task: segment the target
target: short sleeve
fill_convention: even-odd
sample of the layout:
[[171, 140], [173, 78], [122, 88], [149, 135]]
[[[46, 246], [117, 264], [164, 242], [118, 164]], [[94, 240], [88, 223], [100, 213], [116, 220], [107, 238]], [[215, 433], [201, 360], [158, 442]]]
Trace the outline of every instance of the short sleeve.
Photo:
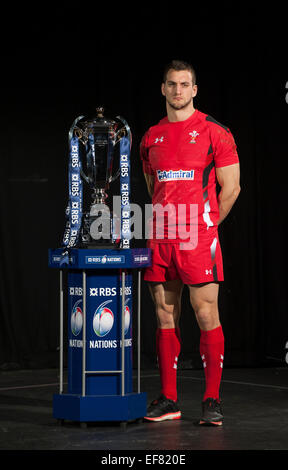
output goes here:
[[233, 136], [229, 129], [221, 126], [212, 124], [211, 127], [211, 136], [213, 153], [214, 155], [215, 167], [218, 168], [234, 164], [239, 163], [239, 159], [236, 144]]
[[143, 168], [143, 172], [147, 174], [153, 175], [153, 171], [150, 164], [149, 159], [149, 145], [148, 147], [149, 139], [149, 131], [147, 131], [142, 138], [140, 145], [140, 156], [142, 163]]

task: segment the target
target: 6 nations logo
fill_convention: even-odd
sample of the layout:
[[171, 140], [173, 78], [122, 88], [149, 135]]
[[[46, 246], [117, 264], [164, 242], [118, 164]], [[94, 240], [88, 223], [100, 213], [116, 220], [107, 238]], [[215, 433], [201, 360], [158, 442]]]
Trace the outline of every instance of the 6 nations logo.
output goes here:
[[[114, 323], [114, 315], [111, 309], [107, 305], [113, 301], [111, 300], [107, 300], [98, 306], [95, 312], [93, 319], [93, 329], [95, 333], [98, 337], [103, 337], [107, 335], [113, 327]], [[130, 310], [127, 304], [125, 305], [124, 320], [125, 329], [124, 334], [126, 335], [129, 329], [130, 323]]]
[[[115, 322], [115, 317], [111, 306], [112, 300], [106, 300], [97, 307], [92, 320], [92, 327], [95, 334], [99, 339], [97, 340], [89, 339], [89, 348], [117, 348], [119, 342], [121, 347], [121, 341], [115, 339], [107, 340], [102, 338], [106, 337], [112, 330]], [[69, 341], [69, 347], [83, 348], [82, 340], [79, 336], [83, 328], [83, 320], [82, 299], [78, 299], [74, 304], [71, 311], [71, 317], [70, 321], [72, 337]], [[124, 318], [124, 335], [126, 335], [129, 331], [131, 319], [131, 313], [128, 305], [127, 305], [130, 299], [126, 299], [125, 303]], [[125, 346], [132, 346], [132, 338], [127, 338], [125, 341]], [[75, 339], [72, 339], [74, 335]]]
[[74, 305], [72, 309], [71, 316], [71, 330], [74, 336], [78, 336], [82, 329], [83, 325], [83, 313], [82, 309], [80, 306], [81, 302], [82, 304], [82, 299], [79, 299]]

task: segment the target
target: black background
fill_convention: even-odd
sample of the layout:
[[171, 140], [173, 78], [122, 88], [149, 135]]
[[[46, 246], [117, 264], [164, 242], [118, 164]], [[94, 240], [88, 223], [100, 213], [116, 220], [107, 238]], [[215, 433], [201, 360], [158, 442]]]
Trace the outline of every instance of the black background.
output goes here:
[[[163, 5], [156, 11], [154, 5], [140, 5], [132, 9], [125, 3], [91, 11], [90, 6], [83, 4], [67, 11], [34, 11], [7, 15], [6, 28], [1, 37], [1, 114], [0, 255], [0, 364], [2, 368], [23, 367], [53, 367], [58, 365], [57, 350], [59, 343], [58, 272], [47, 268], [48, 248], [60, 246], [64, 227], [64, 214], [68, 196], [68, 130], [76, 116], [93, 112], [97, 105], [103, 104], [109, 117], [122, 114], [131, 126], [133, 135], [132, 158], [132, 201], [142, 205], [149, 202], [138, 154], [140, 140], [144, 132], [166, 114], [165, 102], [160, 92], [163, 65], [174, 58], [191, 61], [196, 70], [198, 89], [194, 107], [210, 115], [230, 128], [236, 140], [241, 164], [241, 194], [229, 216], [219, 228], [224, 260], [225, 282], [221, 288], [219, 302], [222, 325], [226, 339], [225, 366], [285, 365], [285, 346], [288, 341], [287, 297], [287, 237], [286, 176], [288, 94], [287, 47], [284, 36], [285, 22], [280, 11], [268, 12], [247, 6], [221, 11], [206, 7], [201, 10], [185, 5]], [[181, 359], [183, 366], [199, 367], [199, 331], [185, 290], [183, 297], [182, 331], [183, 345]], [[147, 287], [143, 282], [142, 295], [142, 367], [155, 363], [155, 315]], [[145, 246], [145, 240], [135, 245]]]

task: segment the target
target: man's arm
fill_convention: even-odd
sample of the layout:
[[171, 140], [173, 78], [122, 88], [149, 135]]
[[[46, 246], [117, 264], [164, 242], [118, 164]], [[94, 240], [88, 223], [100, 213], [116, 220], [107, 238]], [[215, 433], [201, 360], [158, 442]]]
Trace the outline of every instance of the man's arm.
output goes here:
[[154, 176], [146, 173], [144, 173], [144, 176], [146, 181], [148, 192], [151, 198], [152, 198], [154, 190]]
[[221, 190], [218, 196], [219, 214], [219, 219], [217, 223], [219, 225], [227, 216], [239, 195], [241, 189], [240, 186], [240, 167], [239, 163], [232, 165], [216, 168], [216, 174], [217, 180], [221, 187]]

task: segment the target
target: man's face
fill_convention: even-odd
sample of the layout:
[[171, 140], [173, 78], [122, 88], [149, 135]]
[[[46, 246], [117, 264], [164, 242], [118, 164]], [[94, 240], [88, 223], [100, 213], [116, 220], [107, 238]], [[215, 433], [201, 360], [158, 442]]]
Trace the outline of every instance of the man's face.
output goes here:
[[190, 71], [186, 70], [178, 71], [172, 69], [169, 70], [167, 75], [166, 82], [162, 84], [161, 89], [162, 93], [166, 98], [167, 103], [175, 110], [179, 110], [185, 108], [190, 104], [197, 93], [197, 86], [192, 84], [192, 75]]

